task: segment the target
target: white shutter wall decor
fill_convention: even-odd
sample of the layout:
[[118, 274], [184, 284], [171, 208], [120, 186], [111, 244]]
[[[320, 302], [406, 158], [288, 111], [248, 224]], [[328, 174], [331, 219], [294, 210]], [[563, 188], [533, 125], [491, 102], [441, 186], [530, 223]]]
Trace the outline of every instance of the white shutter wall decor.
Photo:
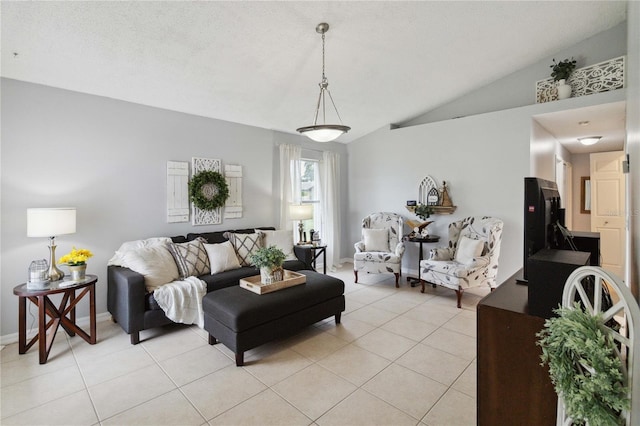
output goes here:
[[188, 162], [167, 161], [167, 222], [172, 223], [189, 222], [189, 200], [188, 187], [189, 169]]
[[[192, 223], [194, 226], [201, 225], [220, 224], [222, 221], [221, 208], [217, 208], [212, 210], [204, 210], [200, 209], [191, 202], [193, 215], [192, 218]], [[202, 158], [192, 157], [192, 176], [195, 176], [198, 172], [210, 170], [221, 173], [221, 159], [216, 159]]]
[[225, 219], [242, 218], [242, 166], [238, 165], [225, 165], [225, 179], [227, 183], [229, 191], [229, 197], [226, 202], [225, 206], [224, 217]]

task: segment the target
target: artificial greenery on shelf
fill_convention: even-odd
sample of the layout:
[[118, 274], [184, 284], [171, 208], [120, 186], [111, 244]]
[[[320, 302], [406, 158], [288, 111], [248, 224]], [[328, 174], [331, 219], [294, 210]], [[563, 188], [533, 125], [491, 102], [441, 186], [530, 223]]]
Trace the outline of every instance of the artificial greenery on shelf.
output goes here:
[[622, 410], [630, 409], [629, 392], [625, 385], [620, 358], [616, 354], [616, 347], [611, 331], [604, 323], [602, 313], [592, 315], [584, 311], [582, 305], [576, 302], [572, 308], [560, 308], [554, 311], [560, 316], [546, 320], [543, 330], [536, 335], [539, 339], [538, 344], [542, 349], [542, 365], [548, 364], [550, 377], [557, 393], [563, 400], [568, 415], [574, 420], [574, 424], [607, 425], [617, 425], [625, 423], [620, 416]]
[[418, 206], [416, 206], [415, 211], [416, 216], [417, 216], [423, 220], [424, 220], [428, 219], [433, 212], [433, 208], [431, 206], [424, 204], [418, 204]]
[[259, 248], [256, 252], [250, 255], [250, 260], [253, 265], [258, 268], [266, 267], [268, 268], [281, 267], [286, 257], [285, 253], [280, 249], [273, 245], [272, 246]]
[[570, 75], [576, 67], [576, 60], [572, 59], [566, 59], [556, 63], [555, 57], [553, 60], [553, 64], [549, 67], [552, 68], [551, 77], [556, 81], [564, 79], [568, 79]]

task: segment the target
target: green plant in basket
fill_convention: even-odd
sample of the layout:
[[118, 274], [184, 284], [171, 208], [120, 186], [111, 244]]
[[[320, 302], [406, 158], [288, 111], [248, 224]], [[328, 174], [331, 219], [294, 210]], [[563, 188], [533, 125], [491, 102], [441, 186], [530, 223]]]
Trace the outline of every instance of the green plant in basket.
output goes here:
[[259, 248], [256, 252], [250, 255], [250, 260], [253, 265], [258, 268], [274, 268], [281, 267], [286, 259], [286, 254], [280, 249], [273, 245], [272, 246]]

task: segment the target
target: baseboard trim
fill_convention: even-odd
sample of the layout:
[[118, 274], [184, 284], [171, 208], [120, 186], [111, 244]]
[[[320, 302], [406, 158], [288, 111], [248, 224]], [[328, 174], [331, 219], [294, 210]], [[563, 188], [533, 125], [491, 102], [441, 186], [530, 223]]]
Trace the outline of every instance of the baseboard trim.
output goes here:
[[[0, 336], [0, 345], [6, 346], [18, 342], [18, 333], [7, 334], [9, 335]], [[96, 323], [111, 319], [111, 315], [109, 312], [105, 312], [96, 315]], [[89, 318], [87, 315], [86, 317], [76, 318], [76, 324], [84, 328], [89, 325]], [[27, 336], [33, 336], [37, 332], [37, 328], [34, 328], [27, 330]], [[64, 333], [64, 330], [61, 329], [57, 331]]]

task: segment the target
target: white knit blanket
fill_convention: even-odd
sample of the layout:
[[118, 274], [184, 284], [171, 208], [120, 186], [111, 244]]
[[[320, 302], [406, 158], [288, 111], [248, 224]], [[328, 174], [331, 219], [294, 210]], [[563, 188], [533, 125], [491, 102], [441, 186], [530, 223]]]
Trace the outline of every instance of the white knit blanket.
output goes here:
[[206, 292], [207, 287], [205, 282], [195, 277], [189, 277], [183, 280], [171, 282], [155, 289], [154, 296], [158, 304], [163, 310], [168, 318], [177, 323], [192, 324], [196, 324], [202, 329], [204, 322], [202, 304], [202, 300]]

